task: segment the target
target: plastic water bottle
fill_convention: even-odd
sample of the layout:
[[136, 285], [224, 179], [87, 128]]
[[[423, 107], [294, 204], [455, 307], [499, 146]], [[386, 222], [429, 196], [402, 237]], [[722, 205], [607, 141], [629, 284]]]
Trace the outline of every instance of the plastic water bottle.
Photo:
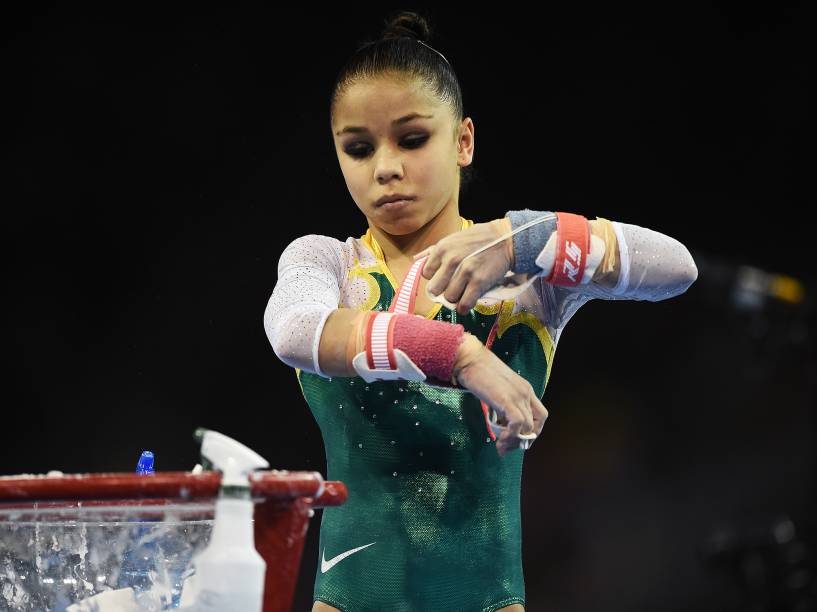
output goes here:
[[137, 464], [136, 469], [137, 474], [154, 474], [154, 455], [151, 451], [145, 450], [142, 453]]
[[[149, 591], [153, 585], [153, 580], [151, 573], [156, 576], [155, 560], [156, 548], [154, 542], [142, 542], [146, 535], [150, 534], [152, 527], [138, 527], [134, 532], [134, 545], [123, 555], [118, 584], [119, 588], [132, 587], [135, 593]], [[144, 475], [154, 474], [154, 453], [146, 450], [142, 452], [136, 467], [136, 473]]]

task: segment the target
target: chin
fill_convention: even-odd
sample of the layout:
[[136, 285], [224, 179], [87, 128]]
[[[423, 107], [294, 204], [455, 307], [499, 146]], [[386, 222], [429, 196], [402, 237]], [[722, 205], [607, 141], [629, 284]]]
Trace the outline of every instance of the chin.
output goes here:
[[384, 218], [380, 216], [373, 217], [373, 222], [384, 231], [392, 235], [405, 235], [413, 233], [422, 228], [425, 223], [415, 215], [407, 215], [403, 217], [394, 219]]

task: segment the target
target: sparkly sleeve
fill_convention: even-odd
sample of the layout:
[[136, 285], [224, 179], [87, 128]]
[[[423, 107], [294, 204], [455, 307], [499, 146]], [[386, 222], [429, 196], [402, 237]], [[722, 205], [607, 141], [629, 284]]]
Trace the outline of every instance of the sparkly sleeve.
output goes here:
[[607, 287], [594, 282], [573, 287], [555, 286], [543, 282], [542, 295], [550, 295], [553, 306], [553, 318], [556, 327], [563, 327], [581, 305], [594, 298], [609, 300], [644, 300], [656, 302], [683, 294], [697, 278], [697, 267], [689, 251], [681, 242], [663, 233], [635, 225], [614, 221], [612, 224], [616, 234], [620, 258], [619, 278], [615, 287]]
[[342, 251], [345, 244], [334, 238], [315, 234], [310, 234], [295, 239], [285, 249], [278, 261], [278, 279], [264, 313], [264, 329], [275, 353], [285, 364], [327, 377], [320, 369], [318, 361], [319, 341], [326, 319], [339, 306], [341, 281], [344, 267]]
[[688, 249], [678, 240], [660, 232], [635, 225], [618, 222], [612, 222], [616, 235], [620, 258], [619, 278], [616, 286], [611, 288], [592, 282], [571, 288], [574, 291], [596, 298], [612, 300], [628, 299], [633, 300], [662, 301], [679, 295], [685, 292], [697, 278], [697, 267]]

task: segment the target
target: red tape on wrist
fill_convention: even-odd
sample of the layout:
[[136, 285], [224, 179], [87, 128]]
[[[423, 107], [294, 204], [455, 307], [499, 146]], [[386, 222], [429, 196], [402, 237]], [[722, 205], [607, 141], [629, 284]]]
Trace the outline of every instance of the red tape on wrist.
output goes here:
[[575, 286], [579, 284], [583, 276], [590, 247], [590, 228], [588, 220], [583, 215], [561, 212], [557, 212], [557, 222], [556, 253], [554, 267], [549, 277], [544, 280], [554, 285]]

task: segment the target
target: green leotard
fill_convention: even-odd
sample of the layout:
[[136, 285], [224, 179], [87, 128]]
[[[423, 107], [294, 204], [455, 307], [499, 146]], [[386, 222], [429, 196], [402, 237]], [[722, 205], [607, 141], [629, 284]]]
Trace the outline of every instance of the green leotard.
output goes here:
[[[302, 391], [321, 430], [327, 457], [327, 478], [345, 482], [350, 496], [344, 505], [323, 510], [320, 535], [320, 562], [313, 597], [345, 612], [432, 611], [491, 611], [526, 599], [521, 558], [520, 487], [524, 450], [515, 450], [500, 459], [487, 431], [479, 400], [466, 392], [406, 381], [366, 383], [360, 378], [323, 377], [317, 362], [321, 326], [336, 308], [388, 310], [398, 287], [370, 230], [363, 236], [342, 241], [315, 233], [293, 240], [279, 259], [279, 280], [265, 312], [265, 328], [277, 355], [296, 370]], [[503, 302], [482, 298], [464, 318], [438, 304], [427, 316], [460, 324], [485, 343], [495, 320], [498, 331], [491, 350], [529, 382], [540, 398], [544, 395], [561, 331], [580, 306], [591, 299], [661, 301], [684, 293], [697, 277], [697, 268], [688, 250], [676, 239], [650, 229], [613, 221], [620, 263], [615, 287], [594, 283], [566, 288], [539, 280], [510, 301]], [[474, 223], [463, 218], [461, 230]]]
[[[469, 393], [410, 381], [379, 381], [367, 384], [361, 377], [325, 377], [298, 369], [297, 374], [304, 396], [322, 432], [327, 461], [327, 479], [345, 482], [350, 494], [343, 506], [324, 508], [321, 522], [319, 550], [321, 555], [313, 597], [345, 612], [491, 611], [515, 603], [526, 602], [521, 552], [520, 488], [524, 450], [515, 450], [500, 458], [487, 431], [479, 399]], [[504, 302], [502, 309], [479, 305], [463, 317], [441, 305], [430, 314], [437, 320], [460, 324], [484, 343], [495, 320], [499, 315], [499, 332], [492, 347], [496, 355], [530, 382], [539, 397], [543, 396], [554, 346], [545, 327], [529, 312], [514, 312], [514, 302]], [[366, 269], [375, 292], [368, 309], [387, 311], [396, 292], [395, 282], [383, 263]], [[383, 255], [370, 233], [360, 239], [372, 248], [380, 264]]]

